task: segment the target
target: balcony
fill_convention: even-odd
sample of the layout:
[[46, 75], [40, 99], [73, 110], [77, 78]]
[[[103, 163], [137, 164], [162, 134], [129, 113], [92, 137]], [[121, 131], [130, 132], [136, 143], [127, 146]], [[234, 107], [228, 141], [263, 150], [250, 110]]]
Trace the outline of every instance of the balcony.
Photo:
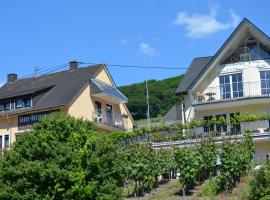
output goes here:
[[269, 46], [268, 48], [261, 45], [261, 47], [239, 47], [241, 48], [231, 50], [231, 51], [226, 58], [222, 63], [223, 64], [227, 64], [243, 62], [248, 62], [252, 61], [269, 59], [270, 57], [269, 50]]
[[209, 105], [219, 104], [225, 101], [228, 106], [232, 103], [236, 104], [236, 102], [240, 105], [249, 104], [249, 100], [257, 99], [256, 102], [259, 103], [270, 103], [270, 81], [261, 81], [259, 82], [250, 82], [231, 84], [227, 84], [214, 87], [210, 87], [206, 88], [203, 92], [201, 91], [192, 91], [192, 106]]
[[104, 109], [96, 109], [93, 113], [93, 118], [99, 128], [110, 131], [113, 130], [127, 130], [127, 117], [123, 115], [113, 113], [112, 111]]

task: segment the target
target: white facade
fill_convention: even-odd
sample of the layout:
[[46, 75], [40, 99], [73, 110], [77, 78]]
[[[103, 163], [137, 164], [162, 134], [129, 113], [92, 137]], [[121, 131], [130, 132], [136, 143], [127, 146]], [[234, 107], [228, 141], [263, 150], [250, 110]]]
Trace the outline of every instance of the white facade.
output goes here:
[[[229, 124], [231, 118], [235, 114], [254, 113], [252, 114], [266, 113], [270, 113], [270, 39], [256, 27], [248, 22], [242, 22], [229, 39], [228, 39], [206, 67], [207, 67], [194, 81], [187, 91], [180, 94], [183, 98], [182, 105], [182, 121], [184, 123], [193, 119], [198, 120], [202, 118], [208, 119], [208, 117], [217, 116], [224, 116]], [[269, 121], [259, 121], [240, 125], [241, 131], [247, 130], [251, 130], [257, 133], [269, 132]], [[203, 127], [195, 131], [199, 133], [213, 131], [217, 131], [217, 127], [207, 128]], [[232, 131], [230, 125], [223, 129], [227, 132]]]

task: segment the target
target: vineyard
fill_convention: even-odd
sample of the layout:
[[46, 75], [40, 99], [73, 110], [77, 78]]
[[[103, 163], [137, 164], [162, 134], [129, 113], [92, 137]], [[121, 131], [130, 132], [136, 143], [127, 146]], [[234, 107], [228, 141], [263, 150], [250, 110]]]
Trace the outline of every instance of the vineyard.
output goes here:
[[[137, 196], [143, 196], [173, 179], [178, 182], [176, 195], [181, 196], [188, 195], [193, 188], [204, 183], [199, 195], [206, 196], [216, 195], [223, 192], [230, 193], [239, 182], [241, 177], [251, 172], [251, 166], [254, 149], [251, 133], [246, 131], [242, 140], [229, 141], [225, 140], [220, 146], [216, 146], [213, 137], [202, 138], [200, 143], [193, 147], [173, 147], [169, 149], [154, 150], [145, 142], [135, 142], [119, 148], [119, 142], [125, 138], [130, 138], [130, 134], [135, 136], [139, 133], [114, 133], [108, 137], [100, 134], [93, 123], [81, 120], [62, 114], [55, 114], [35, 125], [32, 131], [20, 137], [13, 148], [5, 153], [0, 162], [0, 199], [83, 199], [116, 200]], [[269, 167], [262, 167], [263, 172], [256, 175], [251, 185], [252, 191], [262, 197], [270, 194], [269, 190], [262, 190], [262, 188], [270, 188], [265, 177], [269, 176]], [[140, 136], [144, 132], [141, 130]]]

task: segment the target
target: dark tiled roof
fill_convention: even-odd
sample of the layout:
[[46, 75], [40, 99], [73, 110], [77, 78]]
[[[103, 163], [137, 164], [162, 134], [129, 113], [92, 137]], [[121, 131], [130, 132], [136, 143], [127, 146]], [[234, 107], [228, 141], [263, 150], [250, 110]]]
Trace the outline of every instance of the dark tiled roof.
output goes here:
[[180, 85], [179, 83], [177, 90], [176, 88], [176, 93], [180, 93], [184, 92], [188, 90], [188, 88], [193, 81], [203, 69], [208, 63], [212, 58], [212, 56], [208, 56], [210, 57], [204, 57], [194, 58], [188, 69], [185, 74], [183, 80], [181, 80]]
[[94, 65], [92, 66], [79, 68], [75, 70], [58, 72], [56, 73], [44, 75], [37, 77], [33, 77], [24, 79], [20, 79], [14, 82], [7, 83], [0, 88], [0, 101], [11, 98], [25, 95], [29, 95], [34, 96], [33, 101], [33, 107], [29, 110], [33, 110], [47, 108], [51, 108], [59, 106], [68, 105], [91, 79], [95, 77], [98, 72], [103, 68], [103, 65]]
[[166, 120], [164, 121], [168, 123], [173, 122], [182, 121], [182, 111], [180, 103], [179, 105], [174, 105], [168, 112], [165, 116], [164, 119]]

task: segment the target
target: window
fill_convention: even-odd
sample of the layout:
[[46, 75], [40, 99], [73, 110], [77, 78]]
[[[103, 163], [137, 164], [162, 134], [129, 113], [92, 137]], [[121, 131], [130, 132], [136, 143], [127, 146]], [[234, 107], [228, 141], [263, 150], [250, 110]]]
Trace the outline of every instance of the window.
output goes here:
[[231, 130], [232, 134], [240, 134], [241, 132], [241, 125], [239, 124], [234, 124], [233, 126], [232, 122], [235, 117], [236, 116], [241, 114], [239, 113], [230, 113], [230, 118], [231, 126]]
[[[213, 132], [214, 130], [214, 125], [212, 125], [208, 124], [210, 125], [206, 125], [202, 128], [204, 128], [204, 132]], [[204, 119], [206, 122], [206, 123], [210, 123], [213, 117], [214, 116], [205, 116]]]
[[15, 100], [15, 108], [30, 107], [32, 106], [32, 99], [28, 97], [29, 98], [24, 98]]
[[0, 111], [3, 111], [4, 109], [4, 104], [2, 102], [0, 105]]
[[[202, 128], [204, 128], [204, 132], [213, 132], [215, 130], [218, 132], [226, 132], [227, 130], [227, 124], [217, 124], [216, 126], [214, 125], [207, 124], [209, 125], [206, 125]], [[207, 123], [210, 123], [213, 117], [214, 116], [205, 116], [204, 119]], [[226, 122], [226, 114], [220, 114], [222, 115], [217, 115], [215, 116], [218, 121], [222, 116], [225, 120]]]
[[5, 102], [4, 103], [4, 110], [10, 110], [11, 108], [11, 102], [9, 101]]
[[18, 108], [22, 108], [23, 106], [23, 100], [21, 99], [19, 99], [15, 101], [15, 107]]
[[5, 135], [4, 138], [4, 147], [6, 148], [10, 147], [9, 135]]
[[19, 130], [23, 130], [31, 128], [33, 124], [38, 122], [43, 119], [43, 118], [48, 116], [52, 114], [52, 113], [59, 112], [59, 110], [53, 110], [55, 111], [50, 111], [37, 113], [24, 115], [19, 115], [18, 118], [18, 128]]
[[270, 93], [270, 71], [262, 71], [260, 72], [261, 86], [261, 94], [264, 95], [269, 95]]
[[231, 98], [231, 93], [230, 80], [230, 76], [228, 75], [224, 75], [226, 76], [221, 76], [219, 77], [220, 87], [220, 91], [221, 99], [226, 99]]
[[24, 101], [24, 106], [27, 107], [31, 107], [32, 105], [32, 99], [30, 98], [25, 98]]
[[232, 80], [233, 96], [235, 98], [244, 96], [243, 95], [243, 89], [242, 74], [240, 73], [236, 74], [234, 74], [231, 76]]
[[99, 101], [95, 101], [95, 111], [101, 114], [101, 110], [102, 106], [101, 108], [101, 102]]
[[235, 98], [242, 97], [243, 95], [243, 89], [242, 74], [240, 73], [236, 73], [238, 74], [227, 75], [221, 76], [219, 77], [220, 87], [220, 98], [223, 99], [228, 99], [232, 97]]
[[[227, 132], [227, 124], [222, 125], [224, 124], [217, 124], [216, 127], [216, 131], [219, 132]], [[217, 120], [221, 119], [222, 116], [225, 120], [226, 122], [226, 114], [221, 114], [223, 115], [216, 115]]]

